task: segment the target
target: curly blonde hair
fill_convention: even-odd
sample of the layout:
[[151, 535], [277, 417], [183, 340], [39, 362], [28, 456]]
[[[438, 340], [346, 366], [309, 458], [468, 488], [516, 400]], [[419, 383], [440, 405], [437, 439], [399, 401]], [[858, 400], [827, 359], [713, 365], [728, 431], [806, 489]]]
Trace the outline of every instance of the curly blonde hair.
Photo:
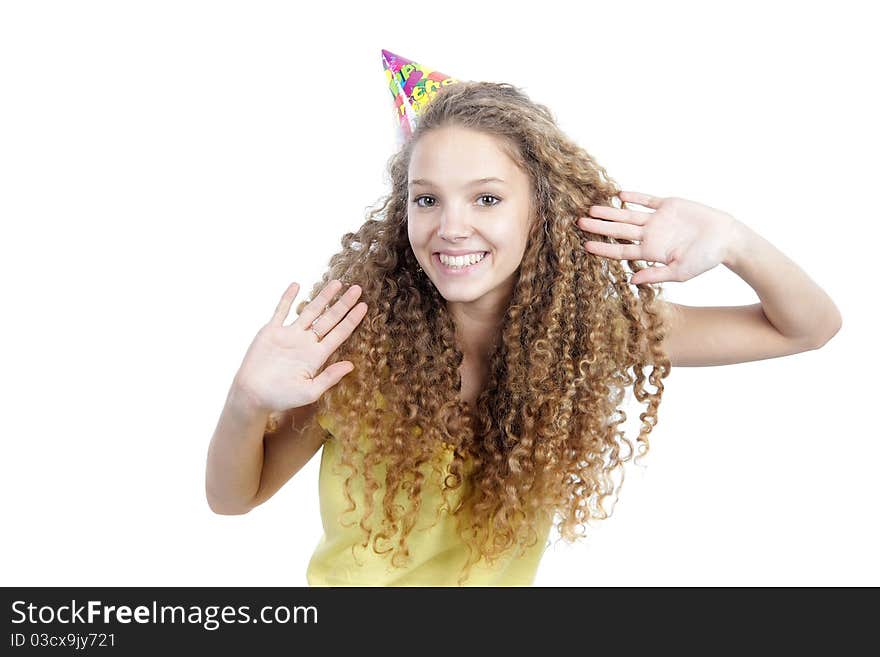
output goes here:
[[[408, 560], [407, 539], [417, 519], [425, 476], [421, 470], [441, 445], [454, 453], [442, 486], [447, 511], [457, 519], [457, 531], [470, 550], [459, 584], [482, 557], [490, 564], [509, 550], [531, 548], [540, 537], [536, 529], [559, 515], [558, 533], [571, 544], [587, 520], [608, 518], [602, 502], [619, 491], [613, 476], [635, 452], [619, 426], [627, 417], [620, 405], [630, 384], [638, 401], [647, 403], [638, 437], [638, 458], [646, 454], [670, 363], [661, 346], [667, 326], [650, 284], [637, 286], [638, 298], [631, 291], [622, 262], [586, 252], [585, 240], [632, 244], [584, 231], [574, 223], [595, 204], [612, 205], [620, 190], [593, 157], [562, 134], [549, 108], [531, 101], [518, 87], [505, 83], [464, 81], [441, 88], [426, 108], [412, 137], [389, 160], [392, 191], [370, 210], [360, 229], [342, 236], [342, 250], [330, 258], [328, 271], [297, 308], [297, 314], [334, 277], [344, 284], [337, 297], [353, 284], [361, 285], [369, 314], [326, 364], [349, 359], [356, 368], [322, 396], [312, 420], [331, 412], [338, 420], [342, 462], [353, 471], [344, 484], [350, 512], [357, 508], [349, 487], [358, 471], [354, 455], [362, 455], [366, 507], [359, 524], [377, 555], [394, 550], [392, 565], [401, 566]], [[513, 292], [490, 363], [488, 381], [472, 410], [460, 397], [462, 352], [456, 343], [454, 322], [439, 291], [418, 267], [407, 233], [408, 169], [414, 147], [425, 133], [454, 125], [491, 134], [532, 181], [533, 221]], [[373, 495], [380, 485], [371, 472], [378, 463], [387, 464], [381, 526], [375, 529], [367, 521], [374, 511]], [[471, 482], [456, 509], [449, 508], [447, 493], [467, 481]], [[643, 366], [652, 365], [649, 381], [657, 391], [645, 391]], [[643, 268], [638, 261], [625, 261], [633, 273]], [[370, 441], [369, 449], [358, 451], [363, 435]], [[387, 403], [377, 405], [375, 391], [380, 390]], [[397, 504], [399, 493], [411, 504]], [[380, 540], [394, 546], [380, 550]]]

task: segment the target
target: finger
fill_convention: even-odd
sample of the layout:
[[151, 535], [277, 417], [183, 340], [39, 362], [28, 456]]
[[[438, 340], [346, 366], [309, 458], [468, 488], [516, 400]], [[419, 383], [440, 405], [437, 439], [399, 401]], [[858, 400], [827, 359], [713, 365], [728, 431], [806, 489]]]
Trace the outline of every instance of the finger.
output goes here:
[[299, 292], [299, 284], [293, 281], [288, 287], [282, 296], [270, 321], [271, 324], [282, 325], [288, 314], [293, 301]]
[[361, 287], [355, 284], [349, 288], [341, 298], [328, 310], [314, 321], [313, 325], [318, 333], [323, 336], [333, 328], [350, 310], [354, 306], [362, 291]]
[[589, 241], [585, 243], [585, 247], [588, 252], [599, 256], [618, 259], [619, 260], [643, 260], [640, 245], [632, 245], [616, 244], [594, 241]]
[[338, 383], [342, 377], [354, 369], [354, 365], [349, 361], [340, 361], [329, 366], [325, 369], [317, 376], [312, 379], [312, 384], [317, 391], [316, 398], [319, 398], [327, 390]]
[[302, 330], [308, 330], [317, 316], [321, 314], [334, 296], [342, 286], [342, 282], [337, 279], [332, 279], [324, 288], [303, 310], [293, 325], [301, 326]]
[[[591, 217], [642, 226], [647, 222], [653, 213], [644, 212], [627, 209], [623, 209], [600, 205], [592, 205], [588, 211]], [[579, 221], [588, 220], [590, 218], [583, 218]]]
[[645, 206], [654, 209], [658, 208], [663, 199], [658, 197], [647, 194], [631, 191], [621, 191], [618, 195], [622, 201], [629, 202]]
[[670, 267], [660, 267], [652, 266], [634, 273], [629, 282], [634, 285], [651, 284], [674, 281], [676, 280], [675, 274]]
[[581, 228], [589, 232], [596, 234], [609, 236], [620, 239], [624, 239], [632, 241], [642, 241], [642, 227], [613, 221], [605, 221], [601, 219], [587, 218], [581, 218], [578, 223]]
[[337, 350], [342, 343], [349, 337], [366, 314], [368, 305], [364, 302], [360, 302], [339, 322], [336, 325], [319, 343], [325, 350], [325, 354], [321, 362]]

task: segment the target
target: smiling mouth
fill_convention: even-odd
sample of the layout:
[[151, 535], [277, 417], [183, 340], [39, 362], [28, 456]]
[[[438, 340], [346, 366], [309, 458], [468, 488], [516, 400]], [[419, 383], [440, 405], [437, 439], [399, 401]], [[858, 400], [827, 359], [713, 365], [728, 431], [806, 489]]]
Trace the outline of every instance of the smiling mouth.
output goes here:
[[478, 271], [483, 268], [484, 264], [489, 258], [489, 252], [481, 252], [484, 254], [482, 258], [473, 264], [464, 265], [459, 267], [445, 264], [440, 260], [440, 254], [436, 253], [432, 254], [432, 260], [438, 270], [447, 275], [460, 275]]

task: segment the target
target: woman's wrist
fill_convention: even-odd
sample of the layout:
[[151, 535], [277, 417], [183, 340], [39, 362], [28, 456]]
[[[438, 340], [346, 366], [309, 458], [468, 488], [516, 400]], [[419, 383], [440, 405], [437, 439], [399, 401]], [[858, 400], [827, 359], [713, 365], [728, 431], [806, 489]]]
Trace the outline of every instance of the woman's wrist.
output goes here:
[[270, 415], [271, 410], [262, 406], [259, 402], [247, 388], [235, 377], [231, 386], [227, 398], [227, 405], [237, 416], [250, 420], [261, 417], [265, 420]]

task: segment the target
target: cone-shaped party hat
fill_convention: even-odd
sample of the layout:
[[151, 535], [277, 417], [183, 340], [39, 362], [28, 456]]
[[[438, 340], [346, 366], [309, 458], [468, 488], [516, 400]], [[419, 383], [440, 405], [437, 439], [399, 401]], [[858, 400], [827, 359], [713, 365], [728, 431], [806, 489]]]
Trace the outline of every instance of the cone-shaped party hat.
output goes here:
[[411, 137], [416, 127], [418, 117], [440, 88], [460, 81], [456, 79], [383, 49], [382, 57], [387, 83], [395, 104], [399, 124], [398, 140], [401, 144]]

